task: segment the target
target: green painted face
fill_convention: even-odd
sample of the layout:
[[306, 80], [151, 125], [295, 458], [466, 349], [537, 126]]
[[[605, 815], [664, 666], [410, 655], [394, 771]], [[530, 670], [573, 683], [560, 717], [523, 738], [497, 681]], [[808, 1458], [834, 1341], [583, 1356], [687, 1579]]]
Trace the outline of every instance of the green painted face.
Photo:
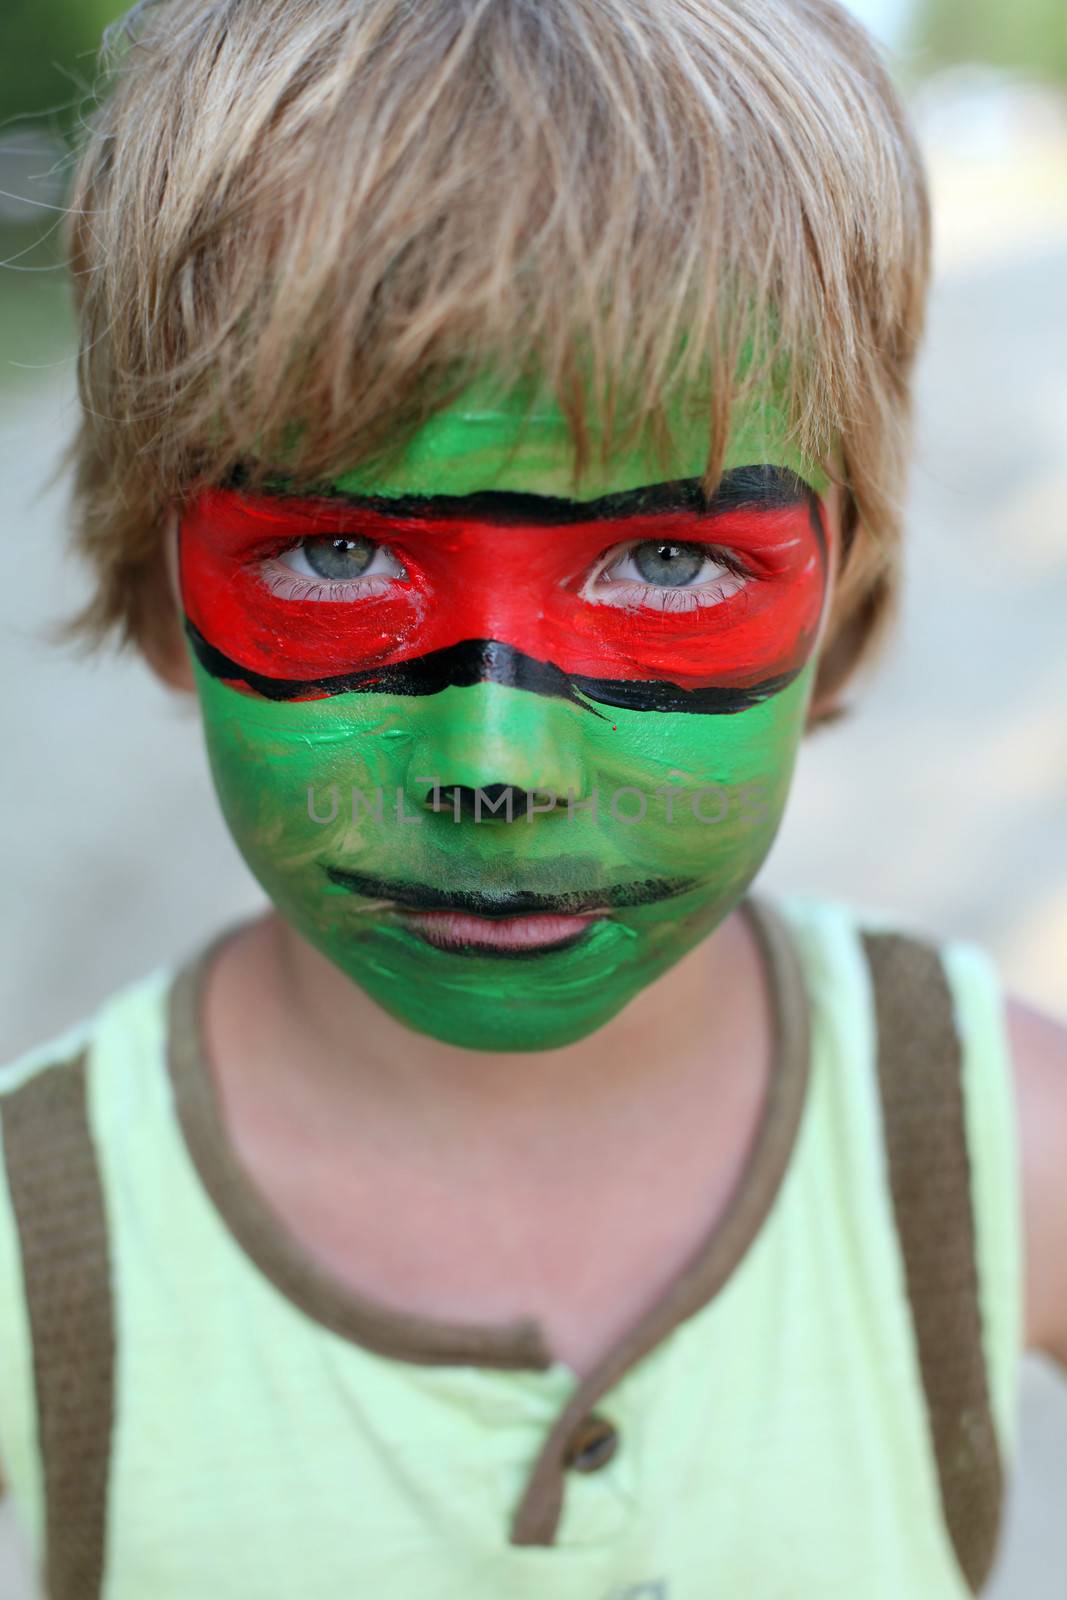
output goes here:
[[182, 598], [212, 769], [226, 820], [247, 863], [282, 916], [395, 1018], [444, 1042], [477, 1049], [529, 1051], [566, 1045], [596, 1030], [724, 920], [760, 870], [781, 820], [807, 712], [831, 571], [819, 473], [790, 453], [774, 407], [755, 408], [734, 434], [722, 487], [709, 506], [700, 492], [705, 424], [680, 428], [670, 480], [638, 454], [574, 486], [570, 442], [561, 416], [472, 397], [426, 427], [390, 476], [353, 474], [309, 493], [209, 491], [187, 510], [180, 536]]

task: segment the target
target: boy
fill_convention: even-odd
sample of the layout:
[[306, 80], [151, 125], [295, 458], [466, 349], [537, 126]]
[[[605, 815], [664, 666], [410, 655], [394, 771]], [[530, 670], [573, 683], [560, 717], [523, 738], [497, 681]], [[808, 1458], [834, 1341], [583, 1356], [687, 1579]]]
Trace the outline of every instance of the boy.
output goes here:
[[98, 588], [76, 631], [98, 639], [117, 626], [176, 690], [197, 693], [223, 815], [273, 909], [121, 991], [91, 1019], [6, 1070], [2, 1110], [0, 1458], [32, 1525], [52, 1599], [348, 1594], [698, 1600], [713, 1596], [957, 1596], [980, 1591], [995, 1551], [1019, 1349], [1066, 1349], [1067, 1036], [1055, 1023], [1002, 998], [991, 962], [962, 941], [937, 950], [828, 901], [749, 894], [783, 814], [797, 747], [885, 632], [896, 588], [908, 386], [927, 280], [927, 202], [910, 134], [864, 35], [826, 0], [439, 0], [172, 0], [141, 8], [82, 165], [70, 244], [82, 326], [78, 531]]

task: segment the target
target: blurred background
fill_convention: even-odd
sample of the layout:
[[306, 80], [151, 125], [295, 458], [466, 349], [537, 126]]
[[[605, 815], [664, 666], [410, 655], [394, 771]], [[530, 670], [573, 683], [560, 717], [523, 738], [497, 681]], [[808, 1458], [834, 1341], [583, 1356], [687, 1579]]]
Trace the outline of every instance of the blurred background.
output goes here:
[[[897, 638], [878, 669], [853, 688], [851, 716], [806, 743], [788, 816], [759, 884], [771, 891], [827, 894], [891, 912], [903, 926], [941, 938], [975, 938], [996, 956], [1008, 987], [1067, 1021], [1067, 6], [1056, 0], [860, 0], [852, 7], [879, 36], [912, 107], [926, 153], [935, 199], [937, 276], [919, 385], [918, 451], [910, 489], [906, 597]], [[0, 716], [0, 1063], [63, 1030], [121, 984], [185, 953], [226, 920], [253, 910], [261, 900], [217, 814], [194, 714], [168, 696], [137, 661], [105, 656], [89, 664], [46, 646], [39, 628], [77, 603], [84, 579], [64, 553], [65, 490], [50, 481], [73, 423], [72, 323], [56, 246], [71, 146], [93, 82], [99, 33], [123, 8], [104, 0], [4, 0], [0, 29], [0, 542], [0, 666], [11, 686]], [[1067, 1384], [1046, 1361], [1027, 1359], [1022, 1390], [1022, 1469], [1013, 1485], [1006, 1539], [990, 1594], [996, 1600], [1062, 1600], [1067, 1588]], [[9, 1507], [0, 1507], [0, 1597], [30, 1600], [21, 1535]]]

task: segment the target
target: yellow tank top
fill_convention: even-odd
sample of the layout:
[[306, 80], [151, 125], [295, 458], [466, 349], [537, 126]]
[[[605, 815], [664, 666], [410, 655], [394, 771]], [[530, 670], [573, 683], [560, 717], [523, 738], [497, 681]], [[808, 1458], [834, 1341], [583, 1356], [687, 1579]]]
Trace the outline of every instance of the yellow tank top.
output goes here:
[[760, 938], [777, 1024], [777, 1062], [761, 1126], [727, 1211], [667, 1291], [585, 1378], [553, 1359], [536, 1322], [474, 1327], [402, 1313], [334, 1282], [286, 1231], [235, 1160], [200, 1044], [200, 978], [226, 930], [188, 959], [129, 984], [85, 1021], [0, 1072], [0, 1462], [54, 1600], [366, 1600], [858, 1600], [958, 1600], [981, 1589], [995, 1554], [1006, 1475], [1014, 1454], [1023, 1301], [1020, 1184], [1003, 998], [994, 962], [966, 940], [936, 945], [895, 929], [883, 915], [817, 897], [759, 895], [742, 902]]

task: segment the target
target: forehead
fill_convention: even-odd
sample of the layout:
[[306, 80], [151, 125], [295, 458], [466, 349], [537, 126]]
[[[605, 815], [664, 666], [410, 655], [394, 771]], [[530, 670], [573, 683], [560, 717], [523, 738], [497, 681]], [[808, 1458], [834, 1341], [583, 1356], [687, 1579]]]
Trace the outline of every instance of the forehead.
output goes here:
[[[646, 442], [601, 463], [594, 447], [591, 464], [576, 478], [574, 445], [565, 417], [554, 400], [533, 400], [522, 388], [503, 393], [484, 380], [468, 388], [460, 399], [431, 417], [406, 445], [399, 458], [386, 467], [355, 468], [330, 479], [330, 487], [339, 494], [388, 498], [469, 496], [489, 492], [541, 495], [579, 502], [592, 501], [667, 481], [694, 480], [704, 475], [710, 435], [710, 406], [692, 395], [674, 403], [668, 414], [670, 447], [667, 461]], [[759, 464], [788, 468], [821, 494], [828, 481], [821, 465], [802, 456], [791, 443], [782, 408], [775, 393], [765, 392], [735, 407], [724, 470]]]

